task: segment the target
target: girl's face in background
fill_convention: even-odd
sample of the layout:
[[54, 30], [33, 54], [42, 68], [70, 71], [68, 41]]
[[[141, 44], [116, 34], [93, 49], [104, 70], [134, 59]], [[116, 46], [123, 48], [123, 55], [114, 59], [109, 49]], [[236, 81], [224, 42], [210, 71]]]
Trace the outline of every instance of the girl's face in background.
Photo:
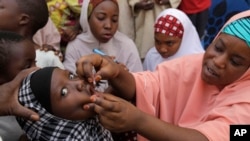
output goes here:
[[227, 34], [221, 33], [217, 38], [207, 49], [204, 56], [203, 60], [202, 75], [203, 80], [210, 84], [212, 84], [222, 88], [227, 85], [235, 81], [241, 77], [249, 68], [250, 64], [250, 49], [244, 41], [236, 37]]
[[109, 41], [114, 35], [117, 30], [118, 26], [119, 13], [119, 9], [117, 5], [114, 2], [110, 1], [104, 1], [97, 5], [90, 16], [89, 21], [89, 25], [92, 33], [99, 42], [105, 43]]
[[155, 46], [160, 55], [164, 58], [167, 58], [175, 54], [178, 50], [181, 44], [182, 39], [181, 39], [178, 37], [168, 36], [162, 33], [155, 33]]
[[82, 80], [68, 71], [56, 68], [53, 73], [52, 75], [51, 84], [51, 105], [52, 113], [56, 116], [70, 120], [84, 120], [88, 118], [92, 117], [96, 114], [95, 113], [90, 111], [86, 111], [83, 109], [83, 105], [89, 103], [90, 103], [90, 97], [91, 95], [90, 88], [89, 84], [87, 84]]

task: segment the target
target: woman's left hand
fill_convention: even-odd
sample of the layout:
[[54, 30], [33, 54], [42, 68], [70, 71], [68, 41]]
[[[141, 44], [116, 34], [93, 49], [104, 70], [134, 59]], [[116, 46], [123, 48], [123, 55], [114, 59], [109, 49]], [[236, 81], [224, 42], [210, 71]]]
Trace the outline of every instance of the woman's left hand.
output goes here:
[[137, 109], [134, 105], [127, 101], [113, 95], [109, 94], [96, 94], [91, 96], [91, 100], [93, 103], [85, 105], [84, 104], [84, 109], [90, 110], [94, 110], [97, 114], [98, 112], [99, 119], [102, 125], [109, 130], [113, 132], [121, 132], [133, 130], [135, 129], [136, 125], [140, 121], [141, 111]]

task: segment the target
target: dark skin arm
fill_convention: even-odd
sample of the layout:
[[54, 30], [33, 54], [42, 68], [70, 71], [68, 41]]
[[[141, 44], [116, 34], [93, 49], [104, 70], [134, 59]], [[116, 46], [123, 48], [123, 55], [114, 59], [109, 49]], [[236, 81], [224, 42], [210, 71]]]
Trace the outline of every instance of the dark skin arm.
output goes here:
[[[124, 65], [115, 63], [110, 57], [98, 55], [99, 54], [93, 54], [85, 56], [84, 56], [79, 59], [76, 64], [76, 71], [79, 76], [85, 78], [88, 82], [92, 83], [94, 78], [97, 82], [101, 79], [103, 79], [108, 80], [110, 85], [115, 89], [119, 97], [122, 97], [128, 100], [132, 100], [134, 98], [135, 94], [135, 82], [134, 78], [131, 73], [130, 74], [124, 66]], [[94, 66], [96, 70], [96, 74], [94, 75], [93, 76], [92, 69], [93, 65]]]
[[[91, 100], [94, 103], [84, 105], [84, 110], [93, 110], [98, 113], [100, 121], [103, 126], [111, 131], [116, 132], [121, 132], [133, 130], [145, 137], [151, 140], [158, 141], [166, 140], [175, 141], [192, 141], [196, 140], [203, 141], [209, 141], [206, 137], [198, 131], [193, 129], [185, 128], [173, 125], [143, 112], [138, 109], [132, 104], [127, 101], [115, 96], [108, 94], [99, 94], [92, 95]], [[93, 77], [97, 81], [101, 79], [108, 79], [110, 83], [119, 95], [127, 99], [127, 100], [131, 100], [135, 95], [135, 81], [133, 75], [126, 70], [122, 65], [116, 63], [108, 57], [104, 57], [96, 54], [90, 54], [92, 55], [83, 56], [77, 63], [77, 74], [87, 79], [91, 84], [93, 81]], [[97, 72], [95, 76], [93, 76], [92, 71], [93, 66], [96, 68]]]
[[180, 127], [163, 121], [153, 116], [147, 114], [141, 111], [132, 104], [127, 101], [115, 96], [108, 94], [101, 94], [97, 93], [90, 98], [94, 104], [85, 105], [84, 108], [88, 110], [92, 109], [99, 114], [99, 118], [102, 125], [109, 130], [113, 132], [122, 132], [131, 130], [135, 131], [146, 138], [153, 141], [209, 141], [206, 137], [198, 131], [193, 129]]
[[39, 120], [39, 115], [35, 112], [29, 109], [22, 106], [18, 101], [18, 91], [21, 83], [24, 78], [31, 72], [39, 68], [29, 68], [31, 69], [24, 70], [19, 73], [13, 80], [0, 86], [0, 116], [4, 116], [9, 115], [19, 116], [27, 119], [36, 121]]

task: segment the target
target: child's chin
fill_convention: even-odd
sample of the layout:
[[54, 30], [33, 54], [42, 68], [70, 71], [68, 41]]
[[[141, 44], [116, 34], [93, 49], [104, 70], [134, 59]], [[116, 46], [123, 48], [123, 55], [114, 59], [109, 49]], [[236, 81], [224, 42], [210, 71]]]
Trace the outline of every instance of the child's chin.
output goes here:
[[96, 116], [97, 114], [95, 112], [91, 111], [84, 111], [86, 112], [70, 117], [66, 118], [69, 120], [78, 120], [82, 121], [83, 120], [87, 120]]

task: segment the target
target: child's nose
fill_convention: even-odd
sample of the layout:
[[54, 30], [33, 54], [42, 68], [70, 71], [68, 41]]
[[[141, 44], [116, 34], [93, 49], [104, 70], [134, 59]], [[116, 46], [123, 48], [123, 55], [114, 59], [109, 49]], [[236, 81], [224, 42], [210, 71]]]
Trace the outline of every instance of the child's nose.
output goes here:
[[105, 24], [105, 28], [111, 28], [112, 21], [108, 20], [106, 20]]
[[166, 46], [162, 45], [160, 48], [160, 52], [165, 53], [169, 52], [168, 51], [168, 48]]

